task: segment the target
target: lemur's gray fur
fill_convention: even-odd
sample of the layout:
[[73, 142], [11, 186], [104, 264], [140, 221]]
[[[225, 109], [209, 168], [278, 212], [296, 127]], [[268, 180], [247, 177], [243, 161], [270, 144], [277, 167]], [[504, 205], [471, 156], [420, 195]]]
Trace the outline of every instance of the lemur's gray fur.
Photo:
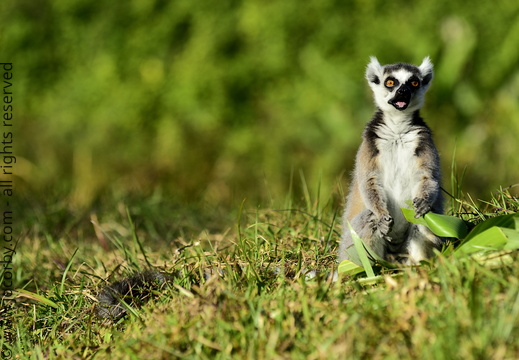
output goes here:
[[349, 224], [377, 255], [388, 261], [415, 264], [434, 255], [434, 249], [440, 249], [443, 241], [424, 226], [409, 223], [403, 216], [400, 207], [407, 207], [406, 201], [411, 200], [417, 217], [421, 217], [428, 212], [443, 213], [443, 201], [440, 189], [441, 185], [439, 155], [433, 141], [431, 131], [420, 116], [419, 111], [423, 104], [425, 94], [433, 77], [433, 65], [427, 56], [419, 66], [402, 63], [381, 66], [376, 58], [372, 57], [366, 71], [366, 78], [373, 92], [377, 109], [373, 117], [364, 130], [362, 143], [356, 156], [355, 166], [343, 217], [343, 230], [339, 250], [339, 261], [346, 259], [354, 260], [348, 254], [353, 244]]

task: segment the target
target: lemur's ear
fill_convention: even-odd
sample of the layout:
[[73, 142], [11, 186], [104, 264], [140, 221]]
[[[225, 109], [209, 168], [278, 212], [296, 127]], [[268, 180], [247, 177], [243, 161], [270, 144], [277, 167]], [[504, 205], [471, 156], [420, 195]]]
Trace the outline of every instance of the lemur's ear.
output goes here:
[[433, 76], [433, 65], [430, 60], [429, 56], [428, 56], [423, 59], [422, 63], [419, 67], [419, 69], [423, 77], [422, 81], [423, 85], [426, 85], [432, 80]]
[[366, 74], [365, 76], [369, 83], [379, 84], [383, 74], [383, 68], [380, 64], [376, 57], [371, 56], [373, 57], [370, 57], [370, 63], [367, 65]]

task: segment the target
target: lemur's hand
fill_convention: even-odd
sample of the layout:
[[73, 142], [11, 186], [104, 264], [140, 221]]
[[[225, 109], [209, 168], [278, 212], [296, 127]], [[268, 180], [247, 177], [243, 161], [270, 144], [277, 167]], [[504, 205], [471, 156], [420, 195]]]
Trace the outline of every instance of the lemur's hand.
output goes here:
[[393, 226], [394, 222], [393, 218], [388, 214], [383, 214], [379, 219], [379, 221], [377, 225], [378, 230], [384, 239], [391, 241], [391, 240], [388, 236], [388, 235], [391, 230]]
[[426, 213], [430, 211], [431, 207], [431, 205], [428, 198], [415, 198], [413, 201], [413, 206], [415, 210], [415, 218], [419, 218], [426, 214]]

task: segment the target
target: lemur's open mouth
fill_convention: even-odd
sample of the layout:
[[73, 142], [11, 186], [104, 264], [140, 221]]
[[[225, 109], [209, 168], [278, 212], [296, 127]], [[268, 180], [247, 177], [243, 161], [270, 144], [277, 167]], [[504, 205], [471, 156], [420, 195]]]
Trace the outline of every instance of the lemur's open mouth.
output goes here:
[[389, 104], [393, 105], [396, 109], [401, 111], [406, 109], [408, 106], [410, 102], [410, 95], [409, 97], [405, 96], [398, 96], [398, 95], [388, 101]]
[[402, 110], [407, 107], [407, 103], [402, 101], [398, 101], [400, 102], [395, 102], [393, 105], [398, 109], [402, 109]]

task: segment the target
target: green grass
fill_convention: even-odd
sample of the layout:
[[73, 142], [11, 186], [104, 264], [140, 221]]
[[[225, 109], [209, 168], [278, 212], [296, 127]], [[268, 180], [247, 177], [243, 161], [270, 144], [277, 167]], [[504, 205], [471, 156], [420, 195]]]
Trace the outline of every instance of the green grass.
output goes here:
[[[13, 62], [13, 148], [16, 152], [16, 195], [12, 199], [13, 221], [21, 229], [12, 272], [0, 274], [0, 281], [9, 276], [20, 290], [13, 302], [0, 296], [0, 347], [22, 358], [46, 359], [77, 358], [301, 358], [428, 359], [476, 358], [519, 359], [517, 339], [517, 252], [494, 252], [478, 258], [443, 256], [425, 267], [386, 271], [369, 280], [347, 278], [331, 285], [324, 274], [306, 281], [305, 270], [331, 271], [335, 267], [340, 214], [337, 210], [344, 198], [338, 173], [351, 168], [364, 124], [373, 115], [373, 102], [363, 75], [369, 56], [376, 55], [383, 64], [401, 61], [418, 63], [429, 54], [435, 65], [435, 77], [423, 111], [441, 154], [454, 154], [451, 167], [452, 213], [476, 225], [491, 217], [518, 211], [518, 201], [505, 190], [484, 203], [475, 202], [460, 189], [482, 194], [499, 183], [508, 184], [518, 180], [519, 104], [517, 100], [518, 0], [467, 4], [460, 1], [392, 1], [380, 6], [372, 2], [278, 1], [249, 0], [244, 2], [136, 1], [128, 3], [52, 0], [42, 2], [0, 1], [0, 51], [3, 62]], [[107, 284], [151, 265], [176, 276], [170, 287], [115, 325], [95, 318], [96, 293]], [[444, 157], [444, 175], [449, 173]]]
[[[25, 289], [16, 299], [11, 318], [11, 329], [17, 338], [17, 342], [0, 342], [20, 358], [44, 359], [79, 358], [149, 359], [174, 358], [210, 359], [217, 358], [296, 359], [511, 359], [519, 357], [519, 264], [516, 251], [490, 253], [484, 258], [441, 256], [426, 266], [383, 272], [376, 282], [364, 283], [347, 277], [336, 283], [328, 282], [325, 272], [334, 269], [338, 225], [335, 220], [337, 211], [307, 197], [304, 211], [281, 211], [250, 209], [245, 205], [233, 218], [221, 219], [220, 230], [212, 232], [192, 230], [189, 235], [173, 234], [163, 240], [155, 225], [176, 217], [173, 210], [158, 212], [145, 203], [90, 215], [89, 219], [95, 223], [81, 222], [71, 230], [33, 228], [21, 239], [13, 265], [17, 286]], [[172, 284], [143, 307], [114, 324], [95, 317], [95, 295], [105, 284], [105, 279], [114, 280], [146, 267], [148, 263], [176, 276]], [[519, 201], [504, 190], [475, 211], [475, 204], [463, 203], [463, 209], [473, 221], [519, 210]], [[303, 272], [312, 269], [322, 270], [316, 278], [307, 281]]]
[[[283, 197], [292, 169], [303, 169], [310, 185], [322, 180], [322, 194], [327, 198], [338, 174], [352, 168], [362, 129], [375, 110], [364, 72], [370, 56], [377, 56], [381, 63], [407, 62], [418, 64], [429, 54], [436, 70], [422, 114], [434, 133], [439, 153], [449, 156], [456, 147], [460, 170], [466, 169], [465, 190], [483, 195], [501, 184], [515, 183], [519, 177], [517, 147], [519, 132], [518, 71], [519, 1], [501, 0], [498, 6], [486, 1], [469, 6], [462, 0], [413, 1], [395, 0], [385, 4], [361, 1], [284, 0], [267, 4], [262, 0], [204, 2], [182, 1], [136, 1], [130, 5], [111, 2], [48, 0], [39, 2], [0, 1], [0, 62], [13, 62], [14, 143], [17, 159], [18, 188], [46, 194], [59, 188], [73, 207], [88, 208], [114, 190], [125, 197], [161, 187], [187, 203], [201, 198], [227, 205], [246, 197], [256, 204]], [[444, 173], [448, 174], [448, 159], [444, 157]], [[303, 190], [294, 183], [294, 194]]]

